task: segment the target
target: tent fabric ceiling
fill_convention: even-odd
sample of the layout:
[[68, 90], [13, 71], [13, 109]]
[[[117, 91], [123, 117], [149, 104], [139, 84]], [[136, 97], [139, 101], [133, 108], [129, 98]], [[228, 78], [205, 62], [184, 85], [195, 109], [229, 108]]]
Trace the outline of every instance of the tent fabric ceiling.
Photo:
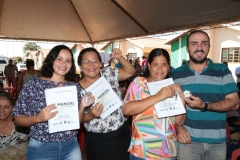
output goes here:
[[200, 0], [202, 1], [186, 0], [179, 1], [173, 0], [0, 0], [0, 38], [5, 39], [19, 39], [32, 40], [51, 41], [74, 42], [93, 43], [131, 37], [162, 33], [184, 29], [235, 21], [240, 20], [240, 2], [233, 0]]

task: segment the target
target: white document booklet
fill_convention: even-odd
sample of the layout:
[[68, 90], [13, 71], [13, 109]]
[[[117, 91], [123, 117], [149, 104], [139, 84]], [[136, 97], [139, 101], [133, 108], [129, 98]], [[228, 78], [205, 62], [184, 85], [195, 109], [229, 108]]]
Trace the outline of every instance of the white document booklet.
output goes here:
[[117, 109], [121, 107], [122, 106], [122, 102], [119, 98], [118, 96], [113, 90], [110, 85], [107, 81], [104, 76], [102, 76], [85, 90], [88, 92], [91, 92], [92, 94], [95, 98], [95, 102], [94, 104], [98, 102], [102, 104], [104, 107], [102, 114], [100, 115], [101, 119], [104, 119], [112, 113]]
[[[186, 113], [185, 109], [183, 105], [180, 97], [178, 93], [174, 96], [175, 97], [164, 99], [166, 100], [160, 101], [154, 105], [155, 110], [158, 117], [159, 118], [167, 117], [181, 114]], [[170, 85], [174, 83], [172, 79], [173, 78], [170, 78], [159, 81], [153, 82], [148, 82], [147, 85], [151, 95], [154, 95], [159, 92], [162, 88]]]
[[77, 90], [76, 86], [68, 86], [66, 87], [60, 87], [56, 88], [46, 89], [45, 92], [46, 101], [47, 105], [54, 104], [56, 105], [57, 109], [58, 112], [56, 116], [48, 120], [49, 132], [50, 133], [58, 132], [62, 131], [78, 129], [80, 128], [79, 122], [78, 103]]

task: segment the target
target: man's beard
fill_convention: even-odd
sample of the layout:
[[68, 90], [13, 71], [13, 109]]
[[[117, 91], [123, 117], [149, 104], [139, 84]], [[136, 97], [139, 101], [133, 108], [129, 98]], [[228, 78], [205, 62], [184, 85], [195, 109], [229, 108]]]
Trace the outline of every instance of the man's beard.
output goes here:
[[[207, 53], [206, 55], [203, 59], [199, 60], [194, 58], [190, 53], [189, 56], [189, 57], [192, 62], [196, 64], [201, 64], [205, 62], [207, 58]], [[206, 53], [202, 50], [196, 50], [194, 53], [194, 54], [198, 52], [201, 52], [205, 54]]]

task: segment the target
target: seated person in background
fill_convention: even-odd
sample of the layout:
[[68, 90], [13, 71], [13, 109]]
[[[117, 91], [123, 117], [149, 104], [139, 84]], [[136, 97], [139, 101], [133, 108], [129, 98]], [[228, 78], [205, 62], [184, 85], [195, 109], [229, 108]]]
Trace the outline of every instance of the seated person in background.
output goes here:
[[24, 86], [29, 80], [39, 78], [41, 75], [39, 71], [34, 69], [34, 65], [35, 65], [33, 60], [32, 59], [28, 59], [27, 58], [26, 63], [27, 70], [26, 70], [22, 72], [21, 73], [18, 77], [17, 88], [17, 94], [18, 96], [22, 88], [22, 86]]
[[10, 94], [6, 93], [2, 93], [1, 95], [0, 93], [0, 159], [3, 160], [19, 160], [22, 158], [24, 159], [25, 156], [28, 143], [28, 138], [27, 134], [19, 133], [21, 132], [17, 131], [13, 121], [13, 117], [11, 114], [14, 104], [14, 100], [12, 96]]

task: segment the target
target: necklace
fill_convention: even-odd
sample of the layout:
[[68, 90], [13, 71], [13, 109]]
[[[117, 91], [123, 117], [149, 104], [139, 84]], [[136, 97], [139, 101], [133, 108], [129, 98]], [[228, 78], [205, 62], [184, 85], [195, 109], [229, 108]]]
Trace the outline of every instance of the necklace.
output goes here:
[[64, 82], [54, 82], [53, 80], [54, 85], [57, 87], [62, 87]]
[[54, 81], [50, 79], [52, 78], [41, 78], [41, 79], [51, 82], [57, 87], [62, 87], [64, 83], [68, 82], [67, 81], [61, 82], [63, 81], [58, 82], [60, 81]]

